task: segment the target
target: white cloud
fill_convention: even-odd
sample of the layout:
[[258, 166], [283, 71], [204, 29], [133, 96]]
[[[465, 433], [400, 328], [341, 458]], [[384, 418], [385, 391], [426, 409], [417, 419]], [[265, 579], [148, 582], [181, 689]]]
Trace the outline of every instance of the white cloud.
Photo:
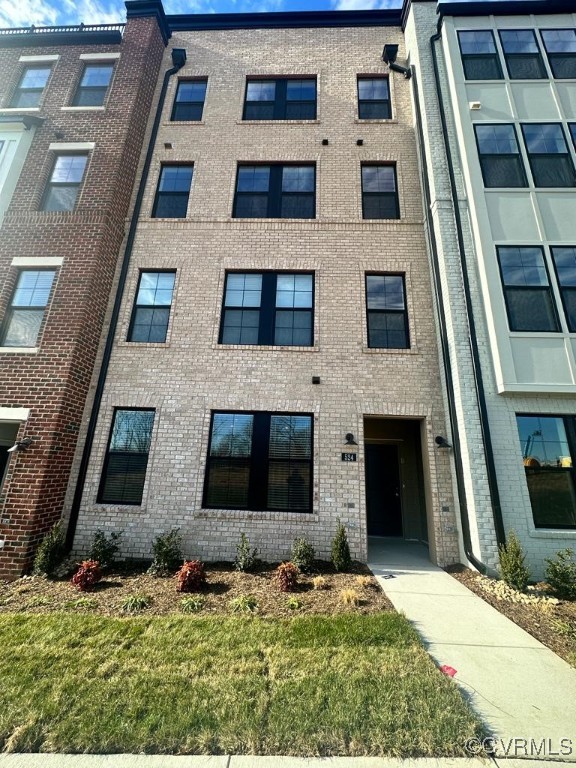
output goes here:
[[56, 24], [59, 21], [60, 9], [41, 0], [0, 0], [0, 27], [27, 27], [33, 24], [37, 26], [48, 26]]

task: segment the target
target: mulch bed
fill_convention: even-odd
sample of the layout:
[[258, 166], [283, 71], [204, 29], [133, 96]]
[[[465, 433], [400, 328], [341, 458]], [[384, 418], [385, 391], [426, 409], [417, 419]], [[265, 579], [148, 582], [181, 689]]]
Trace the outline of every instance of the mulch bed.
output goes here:
[[[317, 562], [313, 574], [299, 574], [297, 589], [291, 593], [280, 592], [275, 579], [276, 564], [263, 563], [252, 573], [237, 572], [230, 563], [206, 563], [207, 583], [200, 593], [206, 600], [199, 615], [231, 614], [230, 600], [242, 595], [254, 595], [258, 604], [257, 614], [261, 616], [282, 617], [305, 614], [329, 615], [349, 612], [367, 614], [394, 609], [366, 566], [354, 561], [349, 573], [336, 573], [329, 563]], [[123, 616], [122, 604], [127, 597], [133, 595], [145, 595], [152, 599], [151, 605], [142, 612], [147, 615], [164, 615], [181, 611], [180, 603], [185, 594], [176, 591], [177, 582], [173, 577], [161, 578], [146, 574], [146, 565], [126, 563], [106, 572], [102, 581], [88, 592], [81, 592], [70, 583], [70, 575], [55, 581], [38, 577], [25, 577], [13, 582], [0, 582], [0, 613], [53, 613], [59, 611], [83, 612], [109, 616]], [[344, 605], [340, 592], [350, 589], [356, 590], [359, 600], [359, 605]], [[312, 579], [321, 574], [327, 581], [328, 589], [314, 589]], [[292, 595], [299, 599], [301, 606], [295, 609], [288, 607], [287, 602]], [[362, 586], [357, 582], [358, 576], [370, 576], [370, 582]]]
[[[504, 599], [499, 599], [479, 586], [483, 576], [461, 565], [446, 569], [450, 574], [477, 595], [572, 665], [576, 667], [576, 602], [570, 601], [561, 601], [556, 604], [536, 605], [519, 603]], [[543, 583], [541, 587], [546, 588]]]

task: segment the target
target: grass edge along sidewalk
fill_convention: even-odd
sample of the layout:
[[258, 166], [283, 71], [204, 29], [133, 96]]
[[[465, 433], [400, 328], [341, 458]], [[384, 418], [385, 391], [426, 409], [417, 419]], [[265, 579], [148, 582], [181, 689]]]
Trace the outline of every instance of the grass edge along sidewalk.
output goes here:
[[96, 616], [8, 614], [0, 616], [2, 707], [0, 711], [0, 750], [7, 752], [54, 752], [204, 754], [370, 755], [404, 757], [465, 755], [464, 743], [481, 732], [480, 722], [466, 704], [456, 686], [434, 667], [411, 624], [400, 614], [385, 612], [377, 614], [304, 617], [282, 620], [253, 617], [207, 618], [170, 616], [117, 619]]

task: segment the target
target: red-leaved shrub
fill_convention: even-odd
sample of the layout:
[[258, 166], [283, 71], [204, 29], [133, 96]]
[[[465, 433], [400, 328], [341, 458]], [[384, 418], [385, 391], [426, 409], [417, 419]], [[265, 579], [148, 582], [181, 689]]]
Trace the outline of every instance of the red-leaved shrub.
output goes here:
[[101, 580], [102, 576], [99, 562], [96, 560], [85, 560], [80, 563], [78, 571], [72, 577], [71, 582], [81, 591], [89, 591], [95, 584]]
[[294, 591], [297, 583], [297, 576], [299, 572], [298, 568], [291, 562], [284, 562], [279, 565], [276, 571], [276, 575], [279, 587], [282, 592], [289, 592]]
[[184, 592], [194, 592], [199, 590], [206, 582], [205, 567], [203, 563], [199, 560], [185, 561], [181, 568], [177, 571], [176, 576], [178, 583], [177, 591]]

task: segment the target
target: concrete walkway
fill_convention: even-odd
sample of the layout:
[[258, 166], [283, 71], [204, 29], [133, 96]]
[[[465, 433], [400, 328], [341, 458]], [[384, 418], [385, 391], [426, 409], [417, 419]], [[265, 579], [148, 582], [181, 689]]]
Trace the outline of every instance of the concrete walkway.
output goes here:
[[496, 755], [519, 758], [533, 757], [576, 761], [576, 670], [441, 569], [432, 564], [423, 545], [375, 539], [369, 547], [369, 565], [397, 610], [403, 612], [419, 632], [430, 654], [438, 666], [447, 665], [457, 670], [454, 679], [486, 724], [488, 731], [493, 736]]

